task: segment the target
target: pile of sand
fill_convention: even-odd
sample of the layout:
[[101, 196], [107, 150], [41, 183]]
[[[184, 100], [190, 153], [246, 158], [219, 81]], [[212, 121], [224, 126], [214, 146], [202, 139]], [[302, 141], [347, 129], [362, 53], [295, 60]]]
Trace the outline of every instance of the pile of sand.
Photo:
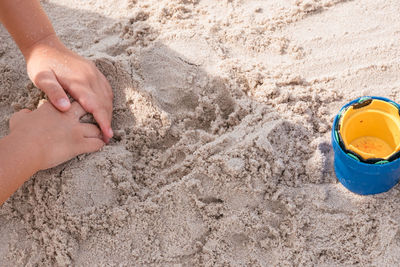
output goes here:
[[[55, 265], [95, 266], [170, 265], [218, 266], [235, 265], [261, 266], [348, 265], [352, 264], [394, 266], [400, 262], [400, 212], [396, 208], [400, 194], [399, 187], [378, 196], [361, 197], [351, 193], [338, 184], [333, 171], [330, 129], [334, 115], [343, 104], [360, 95], [381, 95], [400, 102], [399, 2], [395, 1], [293, 0], [280, 1], [232, 0], [217, 1], [209, 0], [51, 0], [42, 2], [59, 35], [68, 47], [94, 61], [109, 80], [115, 93], [113, 125], [116, 134], [111, 144], [98, 153], [80, 156], [56, 168], [38, 173], [0, 208], [0, 266], [46, 266]], [[0, 34], [0, 136], [7, 135], [8, 119], [14, 111], [24, 107], [34, 108], [44, 96], [28, 80], [23, 59], [3, 27]]]

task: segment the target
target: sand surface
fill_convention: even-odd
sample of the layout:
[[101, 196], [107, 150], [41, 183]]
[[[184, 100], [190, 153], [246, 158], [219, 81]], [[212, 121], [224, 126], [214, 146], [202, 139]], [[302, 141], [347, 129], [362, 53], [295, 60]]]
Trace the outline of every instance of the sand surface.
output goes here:
[[[393, 0], [346, 1], [342, 0], [117, 0], [50, 0], [42, 2], [58, 34], [69, 48], [94, 61], [111, 83], [115, 94], [113, 125], [116, 135], [111, 144], [98, 153], [80, 156], [60, 166], [36, 174], [0, 208], [0, 266], [336, 266], [340, 265], [395, 266], [400, 264], [400, 185], [386, 193], [375, 196], [362, 197], [351, 193], [338, 183], [333, 170], [333, 155], [330, 143], [330, 131], [333, 118], [342, 105], [358, 96], [371, 95], [385, 96], [400, 103], [400, 2]], [[43, 96], [27, 78], [23, 58], [4, 29], [0, 27], [0, 136], [7, 135], [9, 115], [21, 108], [35, 108]]]

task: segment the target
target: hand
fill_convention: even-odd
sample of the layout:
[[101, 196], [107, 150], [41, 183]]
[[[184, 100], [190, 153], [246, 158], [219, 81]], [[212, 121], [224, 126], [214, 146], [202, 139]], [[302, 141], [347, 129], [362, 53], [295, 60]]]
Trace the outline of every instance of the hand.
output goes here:
[[65, 112], [60, 112], [49, 103], [45, 103], [36, 110], [32, 111], [24, 109], [14, 114], [10, 120], [10, 136], [12, 136], [21, 143], [28, 144], [26, 153], [37, 156], [33, 157], [37, 162], [33, 165], [38, 166], [36, 171], [42, 170], [54, 167], [80, 154], [97, 151], [103, 147], [104, 143], [101, 138], [102, 138], [100, 130], [97, 126], [87, 123], [80, 123], [79, 120], [86, 112], [77, 102], [73, 102], [69, 110]]
[[35, 85], [46, 93], [51, 103], [60, 111], [67, 111], [71, 105], [66, 94], [67, 91], [75, 100], [77, 100], [86, 111], [93, 114], [103, 133], [103, 139], [107, 144], [113, 135], [111, 127], [113, 93], [111, 87], [105, 77], [96, 67], [93, 63], [76, 54], [64, 46], [54, 33], [28, 47], [22, 51], [26, 59], [28, 75]]

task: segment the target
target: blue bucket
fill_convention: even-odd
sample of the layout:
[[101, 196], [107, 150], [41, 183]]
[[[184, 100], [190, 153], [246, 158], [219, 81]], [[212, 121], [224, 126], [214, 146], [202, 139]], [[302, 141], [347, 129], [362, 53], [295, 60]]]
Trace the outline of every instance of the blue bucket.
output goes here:
[[339, 113], [335, 117], [332, 129], [332, 144], [334, 152], [334, 167], [337, 178], [347, 189], [355, 193], [362, 195], [376, 194], [388, 191], [391, 188], [398, 183], [400, 176], [400, 160], [398, 157], [394, 158], [390, 161], [384, 161], [372, 163], [365, 162], [360, 158], [353, 154], [344, 147], [340, 137], [338, 134], [338, 127], [340, 118], [347, 108], [355, 104], [361, 103], [366, 100], [375, 99], [386, 101], [394, 105], [400, 110], [399, 105], [391, 100], [381, 97], [363, 97], [354, 100], [342, 107]]

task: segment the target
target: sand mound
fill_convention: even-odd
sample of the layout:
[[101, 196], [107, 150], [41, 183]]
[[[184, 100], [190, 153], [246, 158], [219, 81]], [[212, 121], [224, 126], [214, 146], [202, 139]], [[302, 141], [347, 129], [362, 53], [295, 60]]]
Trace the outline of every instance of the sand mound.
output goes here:
[[[50, 0], [43, 3], [57, 31], [68, 47], [93, 60], [110, 81], [115, 94], [113, 125], [115, 136], [111, 144], [98, 153], [80, 156], [58, 167], [36, 174], [0, 208], [0, 258], [3, 266], [79, 266], [186, 265], [205, 266], [244, 265], [248, 266], [373, 265], [395, 266], [400, 262], [400, 213], [395, 209], [400, 190], [397, 186], [388, 193], [370, 197], [355, 196], [337, 183], [332, 166], [333, 156], [329, 137], [332, 120], [341, 105], [359, 95], [382, 95], [399, 102], [399, 81], [398, 15], [393, 6], [400, 7], [396, 1], [340, 1], [330, 0], [262, 1], [156, 0], [136, 1], [99, 1]], [[35, 107], [44, 96], [28, 81], [23, 60], [4, 29], [0, 29], [0, 136], [8, 132], [7, 120], [14, 110]]]

